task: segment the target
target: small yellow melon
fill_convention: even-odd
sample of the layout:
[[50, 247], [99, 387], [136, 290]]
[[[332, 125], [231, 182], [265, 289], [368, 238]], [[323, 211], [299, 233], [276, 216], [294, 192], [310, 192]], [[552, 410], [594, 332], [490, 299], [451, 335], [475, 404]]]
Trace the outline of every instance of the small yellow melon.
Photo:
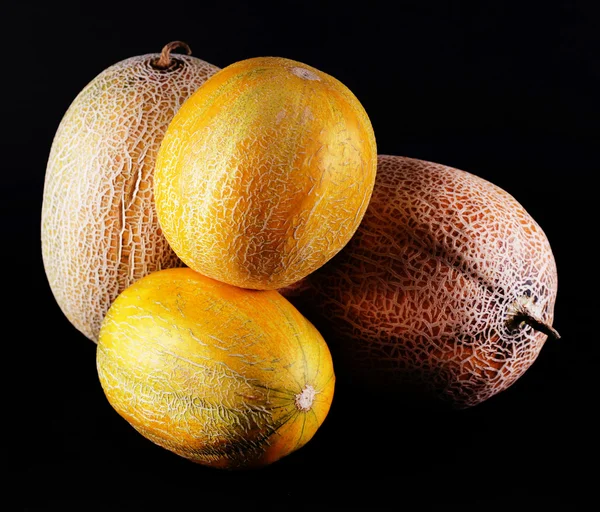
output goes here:
[[177, 255], [190, 267], [207, 276], [237, 286], [256, 289], [277, 289], [299, 280], [325, 263], [346, 244], [359, 225], [371, 196], [377, 165], [376, 143], [369, 117], [355, 95], [340, 81], [308, 65], [284, 58], [260, 57], [234, 63], [213, 76], [188, 99], [171, 122], [162, 143], [157, 161], [154, 186], [158, 218], [164, 234]]
[[101, 330], [97, 352], [97, 366], [101, 385], [112, 407], [147, 439], [183, 457], [205, 465], [223, 468], [242, 468], [262, 466], [273, 462], [305, 445], [313, 436], [326, 417], [333, 397], [335, 379], [330, 352], [319, 332], [279, 292], [245, 290], [207, 278], [188, 268], [175, 268], [152, 273], [136, 282], [119, 295], [107, 313]]
[[171, 50], [186, 44], [177, 41], [167, 45], [161, 54], [147, 54], [126, 59], [104, 70], [79, 93], [63, 117], [54, 138], [47, 165], [42, 207], [41, 234], [43, 263], [50, 287], [61, 309], [72, 324], [88, 338], [96, 342], [103, 316], [119, 292], [138, 279], [152, 271], [182, 265], [161, 233], [154, 207], [152, 181], [157, 152], [169, 122], [182, 103], [218, 68], [200, 59], [186, 55], [170, 56]]

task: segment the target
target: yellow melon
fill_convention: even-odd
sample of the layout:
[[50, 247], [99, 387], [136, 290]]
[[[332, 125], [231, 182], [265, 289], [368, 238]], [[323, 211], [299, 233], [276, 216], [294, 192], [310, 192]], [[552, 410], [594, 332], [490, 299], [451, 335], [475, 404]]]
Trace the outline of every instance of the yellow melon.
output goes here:
[[175, 268], [152, 273], [136, 282], [119, 295], [107, 313], [100, 334], [97, 352], [97, 367], [102, 388], [113, 408], [147, 439], [183, 457], [205, 465], [223, 468], [263, 467], [304, 446], [313, 436], [326, 417], [333, 397], [335, 379], [329, 349], [319, 333], [279, 292], [245, 290], [207, 278], [188, 268]]
[[50, 287], [62, 311], [73, 325], [91, 340], [96, 341], [103, 316], [116, 296], [130, 284], [152, 271], [182, 265], [161, 233], [154, 207], [152, 182], [155, 162], [160, 143], [170, 121], [183, 102], [219, 68], [189, 55], [172, 56], [170, 52], [180, 46], [189, 47], [180, 41], [167, 44], [162, 54], [147, 54], [123, 60], [103, 71], [79, 93], [63, 117], [54, 138], [47, 165], [42, 207], [41, 234], [43, 262]]
[[376, 143], [370, 120], [356, 96], [338, 80], [308, 65], [284, 58], [260, 57], [234, 63], [213, 76], [187, 100], [169, 125], [158, 155], [154, 186], [158, 218], [164, 233], [174, 251], [188, 266], [205, 275], [236, 286], [258, 289], [277, 289], [299, 280], [325, 263], [346, 244], [360, 223], [371, 196], [376, 170]]
[[534, 362], [548, 336], [559, 336], [552, 326], [557, 289], [557, 270], [549, 241], [541, 228], [515, 198], [497, 186], [473, 174], [436, 163], [390, 155], [380, 155], [376, 182], [371, 202], [361, 225], [352, 240], [334, 259], [299, 283], [281, 291], [307, 315], [331, 327], [337, 341], [332, 347], [341, 368], [366, 387], [390, 392], [424, 390], [459, 408], [477, 405], [513, 384]]

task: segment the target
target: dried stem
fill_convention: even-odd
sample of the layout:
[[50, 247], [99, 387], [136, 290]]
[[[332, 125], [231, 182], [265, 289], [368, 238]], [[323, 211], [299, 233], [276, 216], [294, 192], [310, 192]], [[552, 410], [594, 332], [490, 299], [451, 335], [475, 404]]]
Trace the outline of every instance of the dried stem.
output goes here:
[[186, 55], [191, 55], [191, 49], [188, 44], [182, 41], [172, 41], [163, 47], [160, 57], [152, 62], [153, 67], [162, 70], [166, 70], [170, 69], [176, 65], [177, 61], [171, 58], [171, 52], [176, 49], [180, 48], [184, 48]]
[[547, 335], [547, 336], [556, 340], [560, 339], [561, 337], [557, 330], [532, 313], [527, 306], [520, 304], [518, 307], [510, 318], [509, 323], [510, 327], [515, 328], [519, 326], [523, 322], [529, 325], [534, 329]]

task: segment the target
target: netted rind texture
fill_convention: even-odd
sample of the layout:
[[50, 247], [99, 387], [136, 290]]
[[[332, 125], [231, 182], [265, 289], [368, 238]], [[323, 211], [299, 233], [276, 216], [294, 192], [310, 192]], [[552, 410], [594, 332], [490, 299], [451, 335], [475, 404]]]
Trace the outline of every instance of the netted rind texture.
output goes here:
[[513, 197], [497, 186], [472, 174], [442, 165], [398, 156], [379, 155], [376, 182], [370, 205], [360, 226], [350, 243], [331, 261], [311, 275], [302, 286], [283, 295], [310, 295], [308, 307], [315, 309], [337, 335], [336, 348], [340, 361], [361, 383], [381, 389], [423, 389], [459, 408], [476, 405], [510, 386], [527, 370], [537, 357], [547, 337], [524, 323], [510, 324], [517, 307], [525, 306], [547, 324], [552, 324], [557, 288], [557, 272], [549, 241], [540, 227]]
[[111, 406], [142, 435], [160, 446], [198, 463], [219, 467], [240, 468], [268, 464], [300, 448], [310, 440], [327, 416], [333, 396], [335, 383], [331, 356], [323, 337], [291, 304], [275, 291], [253, 292], [223, 284], [186, 268], [165, 270], [145, 277], [123, 292], [112, 305], [103, 324], [97, 349], [97, 366], [100, 383]]
[[276, 289], [298, 281], [333, 257], [350, 239], [365, 212], [374, 183], [377, 164], [375, 135], [366, 111], [351, 91], [335, 78], [302, 63], [282, 58], [268, 57], [250, 59], [232, 64], [208, 81], [180, 110], [167, 130], [157, 161], [155, 177], [155, 198], [160, 223], [172, 248], [189, 267], [204, 275], [239, 287], [257, 289]]
[[156, 216], [153, 198], [153, 174], [157, 153], [168, 124], [183, 102], [219, 68], [192, 56], [172, 55], [177, 64], [169, 70], [158, 70], [151, 65], [160, 54], [149, 54], [126, 59], [104, 70], [79, 93], [63, 117], [54, 138], [47, 165], [43, 199], [41, 230], [43, 262], [50, 287], [62, 311], [73, 325], [87, 337], [96, 343], [101, 323], [110, 305], [120, 292], [135, 281], [153, 271], [182, 265], [162, 234]]

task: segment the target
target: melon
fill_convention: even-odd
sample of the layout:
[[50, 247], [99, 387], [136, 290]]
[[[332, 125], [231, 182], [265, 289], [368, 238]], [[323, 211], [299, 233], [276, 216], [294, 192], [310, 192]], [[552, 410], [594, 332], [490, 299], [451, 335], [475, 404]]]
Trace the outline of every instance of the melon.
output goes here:
[[96, 342], [103, 317], [116, 296], [129, 285], [152, 271], [183, 265], [162, 235], [157, 219], [153, 199], [153, 172], [160, 143], [169, 123], [183, 102], [219, 68], [189, 55], [171, 55], [172, 50], [182, 47], [189, 52], [189, 47], [183, 42], [175, 41], [165, 46], [162, 53], [137, 56], [119, 62], [100, 73], [77, 95], [60, 122], [52, 144], [46, 170], [41, 219], [41, 242], [44, 268], [52, 292], [65, 317], [86, 337]]
[[276, 291], [255, 291], [238, 288], [203, 276], [188, 268], [174, 268], [151, 273], [124, 290], [113, 303], [102, 324], [97, 351], [97, 368], [102, 389], [113, 408], [144, 437], [160, 446], [196, 463], [217, 468], [239, 469], [261, 467], [272, 463], [304, 446], [314, 435], [326, 417], [332, 401], [335, 381], [331, 356], [326, 343], [315, 327], [288, 301]]
[[557, 338], [558, 334], [552, 326], [557, 289], [557, 269], [549, 241], [542, 229], [515, 198], [498, 186], [473, 174], [440, 164], [392, 155], [379, 155], [376, 181], [370, 205], [354, 237], [335, 258], [300, 282], [280, 291], [318, 325], [326, 325], [335, 336], [331, 345], [338, 366], [365, 389], [431, 398], [460, 409], [479, 404], [512, 385], [535, 361], [548, 337]]
[[377, 164], [375, 135], [367, 113], [355, 95], [337, 79], [315, 68], [293, 60], [276, 57], [256, 57], [231, 64], [213, 76], [188, 99], [170, 123], [160, 148], [155, 174], [154, 189], [158, 219], [169, 244], [185, 264], [204, 275], [240, 287], [265, 290], [281, 288], [299, 280], [324, 264], [348, 242], [361, 221], [371, 196]]

